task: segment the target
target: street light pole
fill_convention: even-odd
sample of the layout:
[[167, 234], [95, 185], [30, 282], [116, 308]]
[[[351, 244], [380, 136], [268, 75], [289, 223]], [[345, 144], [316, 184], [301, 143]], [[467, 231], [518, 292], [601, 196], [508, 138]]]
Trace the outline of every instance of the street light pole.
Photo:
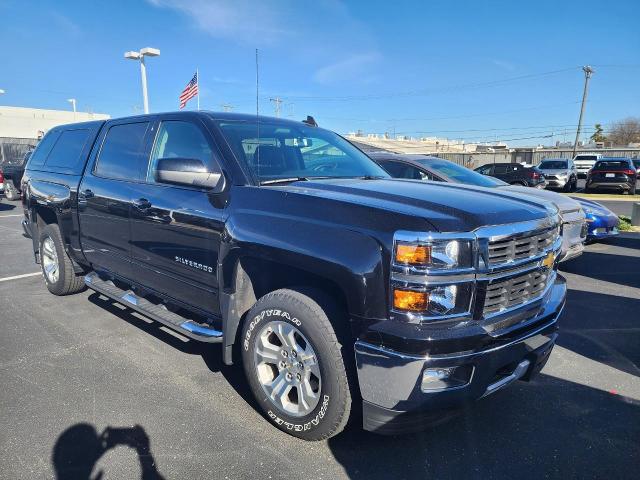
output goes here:
[[141, 78], [143, 100], [144, 112], [145, 114], [149, 113], [148, 96], [147, 89], [146, 66], [144, 56], [159, 56], [161, 50], [149, 47], [141, 49], [139, 52], [134, 51], [124, 52], [125, 59], [138, 60], [140, 64]]
[[594, 71], [589, 65], [582, 67], [585, 74], [585, 80], [583, 94], [579, 119], [575, 140], [573, 148], [572, 158], [575, 157], [580, 134], [581, 132], [583, 117], [585, 109], [588, 92], [589, 81]]

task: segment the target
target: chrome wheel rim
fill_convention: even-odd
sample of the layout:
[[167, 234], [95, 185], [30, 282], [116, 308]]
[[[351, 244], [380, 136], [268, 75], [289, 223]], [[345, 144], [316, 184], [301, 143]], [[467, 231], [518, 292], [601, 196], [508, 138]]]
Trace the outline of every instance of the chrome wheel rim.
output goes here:
[[42, 243], [42, 265], [44, 273], [50, 283], [56, 283], [59, 278], [59, 267], [58, 258], [53, 240], [48, 236]]
[[278, 410], [295, 417], [302, 417], [312, 412], [319, 402], [321, 387], [321, 376], [316, 354], [311, 344], [297, 328], [289, 323], [278, 321], [273, 321], [266, 324], [258, 334], [254, 351], [254, 365], [258, 381], [270, 401]]

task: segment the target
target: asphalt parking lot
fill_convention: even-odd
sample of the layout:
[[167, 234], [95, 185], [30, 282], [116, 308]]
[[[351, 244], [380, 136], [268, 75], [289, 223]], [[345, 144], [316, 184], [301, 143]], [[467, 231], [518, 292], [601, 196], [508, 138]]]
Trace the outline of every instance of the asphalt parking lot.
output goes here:
[[450, 422], [419, 434], [386, 438], [353, 429], [327, 442], [305, 443], [275, 430], [255, 411], [240, 368], [223, 366], [219, 347], [184, 342], [146, 320], [89, 292], [62, 298], [49, 295], [39, 274], [6, 280], [11, 277], [38, 272], [20, 225], [21, 208], [3, 200], [0, 204], [0, 316], [3, 330], [0, 336], [0, 451], [0, 478], [96, 478], [101, 470], [106, 478], [422, 478], [637, 478], [640, 450], [640, 234], [624, 234], [608, 243], [589, 245], [582, 257], [561, 266], [570, 287], [558, 344], [542, 374], [531, 383], [520, 383], [480, 402]]

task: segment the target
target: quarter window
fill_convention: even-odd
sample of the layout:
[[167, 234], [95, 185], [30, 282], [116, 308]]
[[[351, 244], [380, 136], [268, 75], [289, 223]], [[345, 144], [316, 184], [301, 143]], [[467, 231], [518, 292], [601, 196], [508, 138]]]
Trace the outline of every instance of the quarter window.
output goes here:
[[148, 126], [148, 122], [113, 125], [109, 128], [101, 149], [96, 167], [94, 171], [96, 175], [116, 179], [139, 180], [143, 178], [147, 165], [147, 160], [144, 155], [144, 144], [145, 134]]
[[46, 161], [46, 166], [51, 167], [69, 170], [75, 173], [83, 150], [89, 136], [89, 129], [78, 129], [63, 131], [54, 146]]
[[28, 162], [28, 167], [36, 167], [44, 165], [45, 161], [50, 153], [53, 146], [56, 142], [60, 135], [60, 131], [50, 131], [44, 136], [37, 146], [30, 158]]

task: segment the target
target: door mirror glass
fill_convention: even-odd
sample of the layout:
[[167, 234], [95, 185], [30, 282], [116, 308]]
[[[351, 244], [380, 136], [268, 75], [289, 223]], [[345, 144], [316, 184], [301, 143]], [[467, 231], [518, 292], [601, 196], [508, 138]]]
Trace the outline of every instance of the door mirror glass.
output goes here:
[[213, 172], [209, 170], [202, 160], [190, 158], [162, 158], [158, 160], [155, 180], [160, 183], [164, 183], [205, 188], [218, 192], [223, 190], [225, 184], [224, 175], [219, 171]]

